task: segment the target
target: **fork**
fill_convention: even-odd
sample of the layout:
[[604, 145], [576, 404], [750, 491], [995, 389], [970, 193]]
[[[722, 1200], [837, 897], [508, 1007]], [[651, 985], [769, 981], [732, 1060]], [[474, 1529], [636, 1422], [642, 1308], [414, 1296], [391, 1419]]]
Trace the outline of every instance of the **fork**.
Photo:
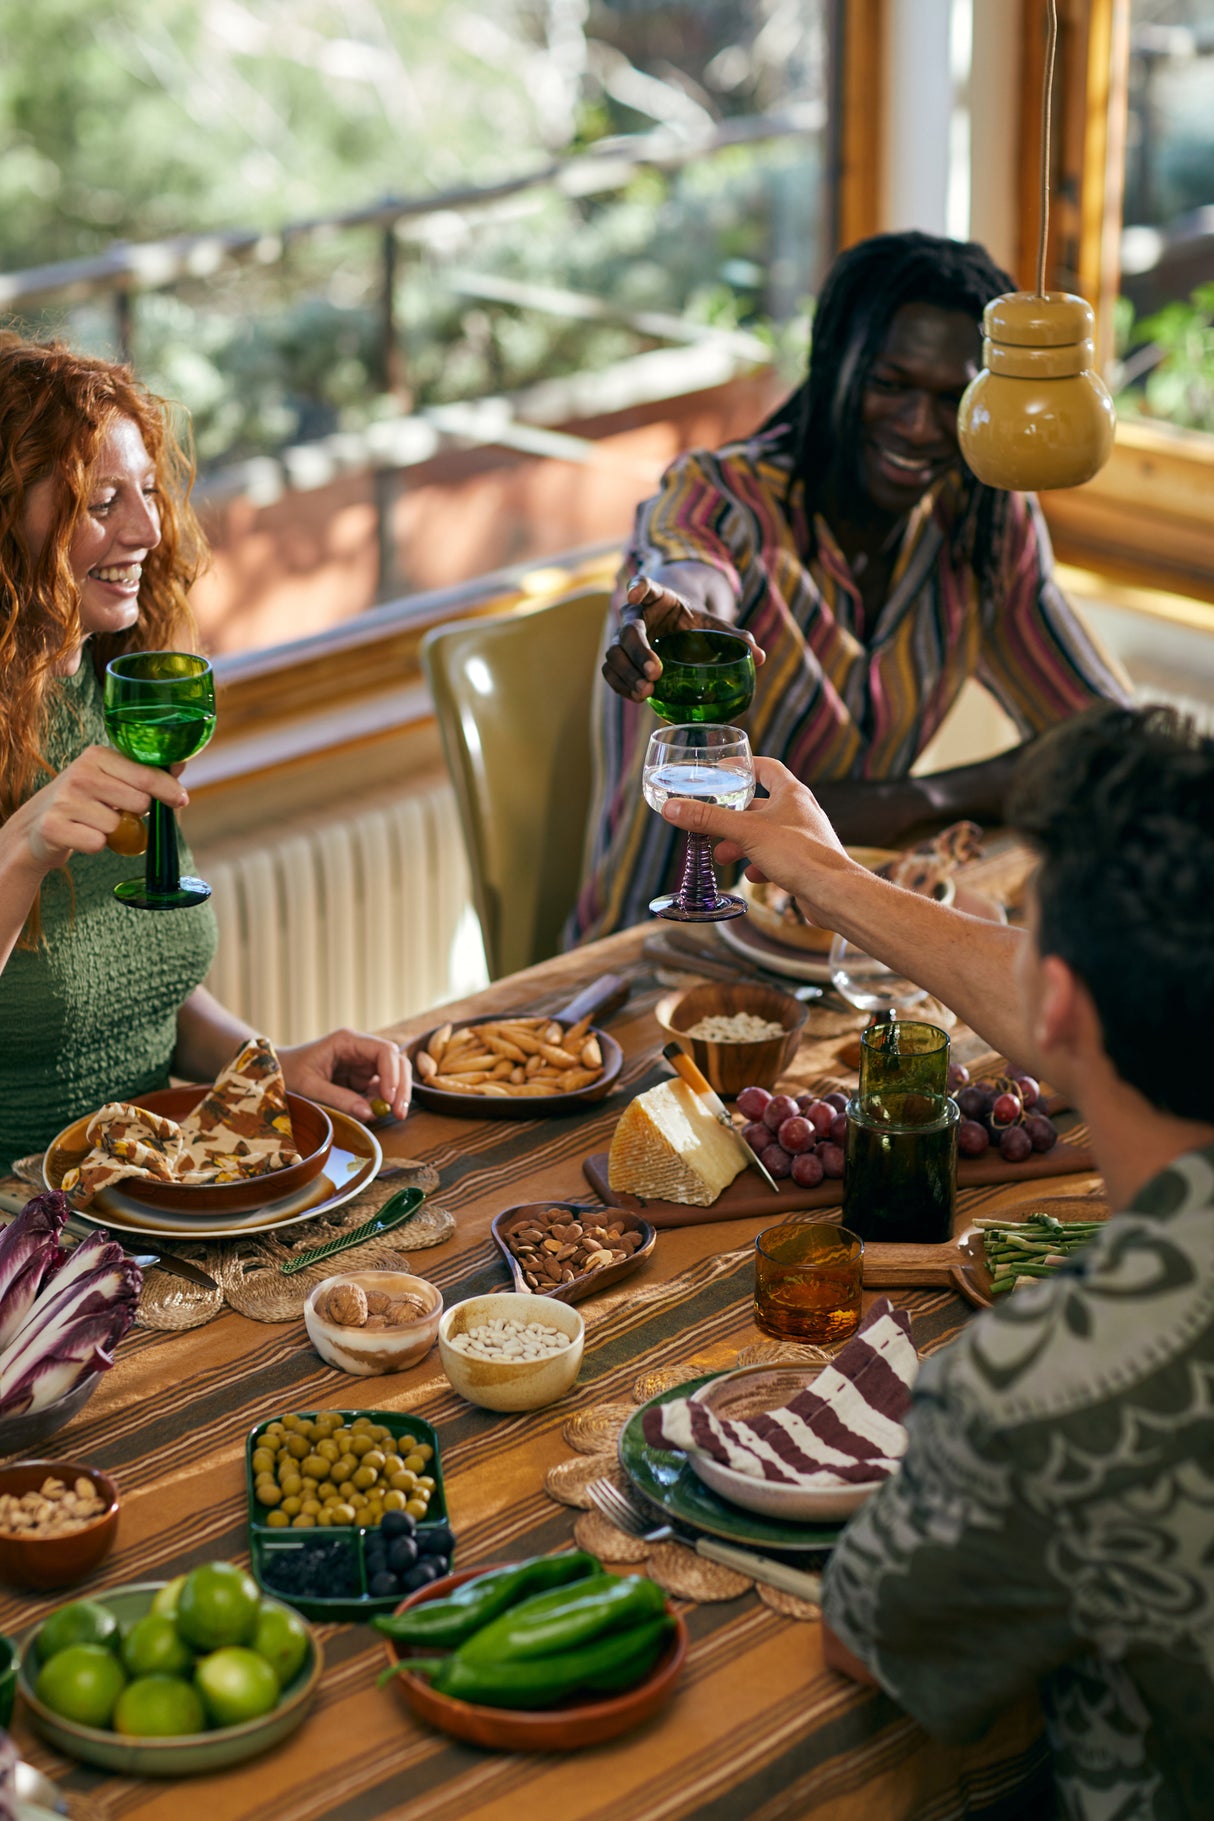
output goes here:
[[771, 1559], [721, 1543], [670, 1523], [655, 1525], [608, 1478], [588, 1482], [585, 1490], [595, 1508], [619, 1529], [629, 1535], [648, 1542], [674, 1539], [690, 1545], [702, 1556], [815, 1604], [821, 1600], [821, 1574], [798, 1570]]

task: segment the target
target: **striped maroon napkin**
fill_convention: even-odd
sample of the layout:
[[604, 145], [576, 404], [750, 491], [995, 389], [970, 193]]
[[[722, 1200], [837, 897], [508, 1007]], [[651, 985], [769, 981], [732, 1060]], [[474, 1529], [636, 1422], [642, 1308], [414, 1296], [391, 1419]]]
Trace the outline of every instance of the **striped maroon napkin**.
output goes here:
[[642, 1430], [650, 1446], [701, 1455], [755, 1479], [809, 1488], [870, 1482], [892, 1474], [906, 1448], [903, 1419], [919, 1364], [907, 1313], [883, 1297], [874, 1304], [855, 1335], [813, 1382], [780, 1408], [740, 1421], [721, 1418], [692, 1398], [675, 1399], [645, 1411]]

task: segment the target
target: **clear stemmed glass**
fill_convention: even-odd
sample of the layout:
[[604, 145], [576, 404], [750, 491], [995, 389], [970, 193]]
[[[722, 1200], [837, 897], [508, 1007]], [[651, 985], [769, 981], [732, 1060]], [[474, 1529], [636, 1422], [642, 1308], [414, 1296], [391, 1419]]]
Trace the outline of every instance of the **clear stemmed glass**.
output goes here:
[[[192, 653], [153, 651], [128, 653], [109, 662], [104, 683], [104, 714], [107, 733], [117, 749], [134, 760], [166, 769], [197, 754], [206, 746], [214, 731], [216, 715], [213, 672], [209, 661]], [[204, 902], [212, 892], [201, 878], [180, 876], [176, 824], [171, 808], [154, 798], [151, 805], [145, 879], [126, 880], [115, 886], [115, 896], [130, 906], [149, 909], [176, 909]]]
[[672, 724], [733, 722], [750, 707], [755, 687], [755, 668], [751, 644], [740, 634], [701, 628], [691, 628], [655, 637], [652, 647], [664, 666], [649, 701], [659, 718]]
[[836, 935], [830, 948], [828, 963], [831, 980], [837, 992], [858, 1010], [869, 1012], [885, 1012], [899, 1010], [918, 1004], [928, 996], [926, 990], [858, 948], [840, 935]]
[[[671, 797], [684, 796], [741, 810], [752, 800], [755, 788], [754, 764], [747, 735], [738, 727], [712, 724], [688, 724], [660, 728], [651, 735], [644, 760], [643, 792], [648, 805], [659, 813]], [[718, 892], [712, 861], [712, 838], [702, 833], [688, 833], [679, 890], [650, 901], [650, 911], [667, 919], [692, 922], [722, 920], [746, 914], [747, 905], [740, 896]]]

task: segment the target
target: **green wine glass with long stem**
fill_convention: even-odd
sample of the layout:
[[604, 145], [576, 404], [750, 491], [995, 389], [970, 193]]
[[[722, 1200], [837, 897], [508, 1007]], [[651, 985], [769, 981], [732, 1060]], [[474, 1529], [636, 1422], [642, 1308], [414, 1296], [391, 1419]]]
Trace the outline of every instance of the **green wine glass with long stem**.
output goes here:
[[[211, 664], [197, 654], [167, 651], [130, 652], [109, 662], [104, 683], [104, 717], [108, 736], [118, 750], [133, 760], [167, 769], [199, 753], [212, 737], [216, 718], [214, 680]], [[115, 896], [130, 906], [152, 910], [175, 909], [202, 903], [211, 896], [211, 889], [201, 878], [180, 875], [176, 821], [172, 809], [154, 797], [151, 804], [145, 879], [126, 880], [115, 886]]]

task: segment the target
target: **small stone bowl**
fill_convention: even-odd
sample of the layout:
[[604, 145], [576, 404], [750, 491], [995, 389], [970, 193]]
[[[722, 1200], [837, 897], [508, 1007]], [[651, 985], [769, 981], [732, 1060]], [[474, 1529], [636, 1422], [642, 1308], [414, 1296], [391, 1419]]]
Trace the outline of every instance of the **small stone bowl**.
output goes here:
[[[402, 1371], [418, 1362], [432, 1348], [444, 1307], [441, 1292], [428, 1281], [401, 1271], [369, 1269], [337, 1273], [314, 1286], [305, 1300], [304, 1319], [308, 1335], [319, 1356], [335, 1368], [357, 1376], [371, 1376]], [[331, 1288], [338, 1283], [354, 1283], [366, 1292], [381, 1291], [395, 1299], [407, 1294], [425, 1299], [426, 1313], [403, 1325], [372, 1329], [334, 1323], [321, 1314], [318, 1305]]]
[[20, 1496], [40, 1489], [46, 1479], [53, 1477], [72, 1487], [78, 1479], [89, 1480], [103, 1502], [103, 1511], [81, 1528], [60, 1535], [46, 1536], [0, 1531], [0, 1580], [17, 1587], [46, 1590], [69, 1586], [86, 1578], [108, 1555], [113, 1546], [118, 1526], [119, 1500], [117, 1484], [106, 1474], [83, 1463], [34, 1459], [9, 1463], [0, 1469], [0, 1495]]
[[[518, 1411], [542, 1408], [563, 1396], [577, 1380], [584, 1349], [584, 1323], [576, 1308], [551, 1298], [517, 1293], [500, 1293], [470, 1298], [455, 1305], [444, 1314], [438, 1328], [439, 1353], [444, 1369], [453, 1388], [470, 1402], [494, 1411]], [[570, 1345], [556, 1354], [544, 1358], [491, 1360], [474, 1357], [452, 1345], [452, 1338], [486, 1322], [501, 1319], [540, 1322], [570, 1336]]]

